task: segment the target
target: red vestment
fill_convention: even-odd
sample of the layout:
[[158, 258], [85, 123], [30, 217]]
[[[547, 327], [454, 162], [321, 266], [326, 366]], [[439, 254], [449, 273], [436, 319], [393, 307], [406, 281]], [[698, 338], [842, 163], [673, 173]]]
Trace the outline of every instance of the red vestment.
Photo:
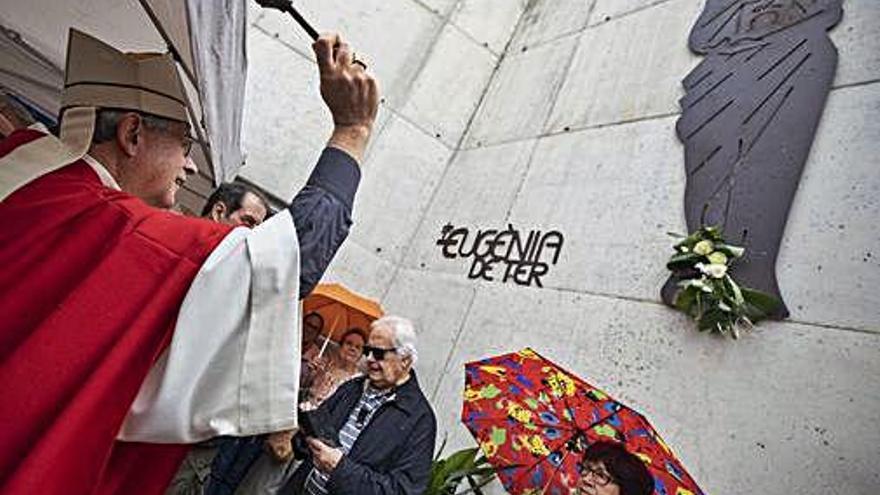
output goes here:
[[[81, 160], [35, 180], [0, 202], [0, 445], [0, 494], [162, 494], [188, 448], [183, 445], [162, 445], [115, 442], [116, 435], [151, 366], [170, 341], [181, 303], [203, 262], [228, 232], [230, 227], [153, 208], [129, 194], [105, 187], [88, 163]], [[19, 131], [0, 143], [0, 157], [41, 135], [32, 131]]]

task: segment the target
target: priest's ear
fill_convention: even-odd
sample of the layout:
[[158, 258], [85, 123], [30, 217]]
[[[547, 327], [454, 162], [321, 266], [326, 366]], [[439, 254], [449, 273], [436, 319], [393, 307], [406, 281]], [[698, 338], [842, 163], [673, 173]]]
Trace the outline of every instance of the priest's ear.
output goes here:
[[120, 118], [116, 127], [116, 143], [126, 156], [132, 157], [138, 154], [139, 148], [142, 143], [143, 137], [142, 135], [144, 126], [141, 116], [134, 112], [128, 112]]

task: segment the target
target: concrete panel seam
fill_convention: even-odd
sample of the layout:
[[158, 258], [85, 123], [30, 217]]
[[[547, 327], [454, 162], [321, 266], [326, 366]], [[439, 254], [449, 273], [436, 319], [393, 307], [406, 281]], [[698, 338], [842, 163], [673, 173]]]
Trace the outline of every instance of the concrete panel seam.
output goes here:
[[519, 55], [529, 50], [542, 47], [548, 44], [558, 42], [566, 38], [580, 35], [584, 29], [582, 28], [577, 28], [571, 31], [568, 31], [530, 45], [523, 45], [519, 52], [511, 54], [511, 58]]
[[[663, 307], [669, 309], [667, 305], [658, 300], [588, 290], [578, 290], [560, 287], [554, 287], [546, 286], [538, 290], [556, 291], [560, 293], [584, 295], [594, 297], [646, 304]], [[808, 321], [792, 319], [787, 319], [776, 323], [781, 326], [796, 324], [813, 328], [835, 331], [844, 331], [857, 333], [874, 335], [880, 338], [880, 330], [874, 331], [874, 330], [851, 327], [829, 323], [812, 322]]]
[[288, 43], [280, 38], [277, 34], [272, 33], [268, 31], [260, 25], [255, 24], [251, 26], [269, 38], [280, 44], [313, 64], [317, 64], [311, 54], [305, 53], [297, 47]]
[[[551, 103], [542, 123], [541, 129], [546, 132], [547, 127], [557, 105], [560, 93], [568, 78], [571, 73], [573, 63], [581, 47], [581, 40], [582, 34], [578, 34], [578, 39], [575, 43], [567, 60], [565, 68], [562, 75], [559, 79], [555, 86], [551, 91]], [[588, 18], [592, 13], [592, 9], [595, 7], [597, 0], [594, 0], [588, 12]], [[530, 168], [531, 164], [530, 161], [526, 168]]]
[[536, 135], [521, 137], [484, 144], [462, 148], [462, 151], [467, 151], [505, 145], [537, 139], [541, 139], [565, 134], [569, 134], [611, 127], [627, 125], [648, 121], [656, 120], [660, 120], [680, 115], [680, 112], [670, 112], [666, 113], [646, 116], [606, 123], [578, 126], [570, 126], [562, 130], [544, 132]]
[[876, 329], [859, 328], [851, 327], [829, 323], [814, 322], [789, 318], [780, 322], [783, 324], [788, 323], [830, 330], [850, 332], [854, 333], [871, 335], [880, 338], [880, 328]]
[[487, 42], [481, 42], [474, 38], [470, 33], [459, 26], [450, 20], [448, 25], [453, 28], [463, 36], [473, 43], [477, 46], [486, 51], [490, 54], [497, 59], [501, 54], [497, 53], [489, 47]]
[[[429, 200], [422, 211], [418, 222], [406, 245], [408, 249], [411, 248], [440, 189], [451, 167], [468, 135], [475, 118], [479, 112], [491, 86], [496, 77], [503, 62], [507, 51], [512, 42], [514, 36], [513, 33], [506, 43], [504, 52], [498, 59], [492, 72], [481, 92], [473, 111], [469, 117], [461, 134], [432, 192]], [[395, 264], [394, 272], [391, 278], [390, 288], [396, 281], [403, 264], [402, 259], [399, 264]], [[512, 33], [517, 32], [524, 18], [525, 10], [520, 16]], [[382, 296], [387, 297], [388, 289]], [[436, 46], [437, 38], [433, 44]], [[418, 70], [420, 71], [425, 67], [423, 66]]]
[[[581, 35], [588, 26], [589, 20], [598, 1], [599, 0], [593, 0], [588, 9], [586, 19], [583, 25], [572, 30], [558, 34], [548, 39], [540, 41], [530, 45], [523, 45], [519, 51], [511, 53], [508, 53], [508, 57], [513, 58], [520, 56], [529, 50], [541, 47], [548, 44], [558, 42], [569, 37], [575, 37]], [[515, 40], [518, 34], [519, 25], [515, 31], [512, 39]], [[528, 7], [524, 12], [524, 13], [528, 11]], [[509, 45], [506, 49], [510, 49]]]
[[510, 222], [510, 216], [512, 211], [518, 200], [530, 171], [532, 162], [539, 143], [538, 139], [533, 142], [527, 158], [526, 165], [523, 169], [523, 171], [518, 181], [517, 187], [506, 210], [503, 224], [506, 224]]
[[863, 81], [848, 83], [832, 86], [831, 90], [833, 91], [843, 89], [847, 89], [856, 87], [867, 86], [878, 83], [880, 83], [880, 78], [875, 78], [877, 79], [872, 79]]
[[[569, 134], [637, 123], [655, 120], [660, 120], [681, 115], [681, 111], [677, 111], [652, 115], [648, 115], [615, 121], [596, 124], [579, 125], [567, 126], [566, 129], [545, 132], [534, 135], [509, 139], [495, 141], [485, 144], [466, 146], [459, 149], [462, 151], [467, 151], [511, 144], [536, 139], [540, 139], [565, 134]], [[880, 82], [880, 78], [865, 81], [843, 84], [831, 87], [831, 92], [853, 88], [872, 85]]]
[[638, 7], [632, 10], [624, 12], [620, 14], [612, 16], [607, 16], [602, 22], [591, 25], [588, 24], [584, 29], [591, 29], [629, 16], [661, 5], [672, 0], [657, 0], [656, 2]]
[[384, 106], [392, 115], [407, 123], [424, 135], [436, 141], [449, 150], [455, 150], [455, 148], [444, 141], [435, 134], [420, 125], [401, 111], [394, 108], [389, 104], [385, 103]]
[[[580, 48], [580, 39], [575, 41], [567, 60], [565, 68], [562, 75], [551, 90], [551, 94], [550, 98], [551, 102], [542, 122], [541, 129], [546, 131], [549, 122], [556, 106], [561, 90], [569, 76], [573, 62]], [[530, 171], [538, 144], [537, 139], [531, 148], [524, 170], [510, 204], [505, 215], [505, 223], [510, 221], [510, 216], [512, 211], [518, 200]], [[589, 19], [598, 0], [593, 0], [588, 11], [587, 19]]]
[[449, 8], [449, 12], [441, 12], [420, 0], [410, 0], [414, 3], [420, 7], [423, 8], [432, 14], [442, 19], [448, 16], [451, 12], [454, 12], [456, 8], [462, 0], [455, 1]]
[[[452, 8], [448, 13], [440, 17], [441, 21], [437, 30], [433, 33], [431, 41], [429, 45], [430, 47], [425, 54], [420, 60], [418, 66], [413, 72], [410, 78], [403, 84], [402, 93], [404, 96], [401, 100], [401, 108], [405, 108], [411, 96], [413, 86], [423, 72], [436, 48], [439, 40], [443, 33], [445, 27], [450, 24], [450, 19], [456, 9]], [[455, 2], [456, 6], [459, 3]]]
[[477, 292], [477, 287], [472, 288], [471, 298], [466, 309], [458, 328], [453, 343], [448, 352], [440, 377], [436, 383], [430, 397], [431, 402], [436, 402], [437, 395], [444, 380], [450, 373], [449, 367], [456, 351], [476, 298]]
[[593, 0], [589, 8], [583, 25], [581, 26], [580, 31], [586, 30], [589, 26], [596, 6], [599, 0]]

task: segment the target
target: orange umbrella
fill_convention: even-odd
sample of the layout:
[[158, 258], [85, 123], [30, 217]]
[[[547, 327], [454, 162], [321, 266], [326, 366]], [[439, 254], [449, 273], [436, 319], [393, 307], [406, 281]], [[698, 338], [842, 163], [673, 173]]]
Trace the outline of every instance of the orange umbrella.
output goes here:
[[322, 333], [329, 339], [338, 340], [346, 330], [356, 327], [361, 329], [368, 334], [372, 322], [385, 314], [379, 303], [349, 290], [340, 284], [330, 283], [328, 284], [319, 284], [303, 302], [303, 316], [314, 312], [319, 314], [324, 322]]

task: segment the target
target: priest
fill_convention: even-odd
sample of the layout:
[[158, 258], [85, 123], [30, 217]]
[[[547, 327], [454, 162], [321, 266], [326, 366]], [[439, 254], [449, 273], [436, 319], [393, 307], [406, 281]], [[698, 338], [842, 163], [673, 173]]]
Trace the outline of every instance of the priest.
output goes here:
[[378, 92], [375, 80], [353, 61], [350, 49], [337, 35], [323, 35], [314, 44], [321, 81], [321, 94], [334, 119], [334, 131], [306, 185], [287, 208], [255, 229], [237, 228], [170, 212], [177, 191], [195, 169], [187, 156], [191, 146], [184, 90], [171, 57], [166, 54], [122, 53], [87, 34], [70, 31], [59, 138], [31, 129], [17, 131], [0, 143], [0, 167], [14, 170], [21, 183], [8, 186], [0, 203], [0, 359], [0, 494], [161, 494], [191, 444], [219, 435], [251, 435], [294, 428], [299, 355], [298, 300], [313, 288], [348, 232], [354, 196], [360, 179], [359, 165], [376, 115]]

